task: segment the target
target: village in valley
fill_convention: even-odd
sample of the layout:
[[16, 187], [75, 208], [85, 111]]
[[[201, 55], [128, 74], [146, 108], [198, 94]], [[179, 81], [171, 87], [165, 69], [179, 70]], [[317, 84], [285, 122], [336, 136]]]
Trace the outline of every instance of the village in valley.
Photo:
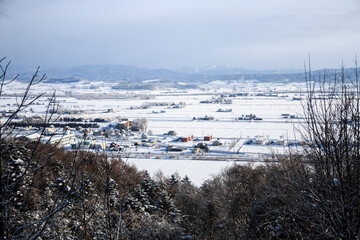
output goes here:
[[[184, 175], [195, 175], [188, 171], [197, 171], [188, 165], [206, 161], [206, 165], [216, 164], [208, 171], [202, 167], [204, 174], [198, 181], [199, 183], [210, 174], [235, 163], [246, 164], [261, 164], [265, 159], [269, 160], [274, 155], [287, 154], [290, 149], [303, 145], [296, 129], [301, 121], [301, 91], [296, 90], [298, 86], [282, 85], [275, 87], [250, 83], [246, 88], [225, 84], [214, 90], [204, 89], [189, 90], [169, 89], [154, 91], [121, 91], [107, 88], [104, 84], [98, 83], [97, 87], [84, 88], [85, 84], [75, 88], [63, 85], [57, 97], [53, 99], [49, 96], [41, 97], [24, 112], [18, 113], [12, 124], [17, 139], [31, 142], [39, 140], [45, 144], [61, 146], [70, 151], [81, 150], [100, 152], [121, 157], [130, 163], [154, 173], [160, 169], [170, 175], [172, 171]], [[6, 120], [16, 108], [16, 98], [8, 95], [1, 104], [2, 116], [1, 122]], [[44, 83], [43, 88], [56, 87]], [[100, 98], [102, 92], [107, 96]], [[166, 163], [172, 166], [178, 167], [166, 167]], [[17, 90], [21, 90], [20, 83]], [[90, 99], [93, 94], [94, 99]]]

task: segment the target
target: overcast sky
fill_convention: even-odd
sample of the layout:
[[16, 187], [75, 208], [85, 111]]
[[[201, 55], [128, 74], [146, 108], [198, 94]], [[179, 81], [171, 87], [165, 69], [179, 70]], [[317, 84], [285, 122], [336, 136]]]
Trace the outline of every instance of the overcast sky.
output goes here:
[[303, 68], [304, 61], [310, 52], [313, 68], [338, 67], [343, 60], [346, 66], [352, 67], [355, 54], [360, 55], [360, 0], [171, 0], [15, 0], [0, 0], [0, 57], [5, 56], [17, 64], [35, 66], [39, 65], [47, 67], [57, 66], [61, 67], [91, 64], [123, 64], [151, 68], [173, 68], [213, 65], [233, 66], [254, 69], [266, 69]]

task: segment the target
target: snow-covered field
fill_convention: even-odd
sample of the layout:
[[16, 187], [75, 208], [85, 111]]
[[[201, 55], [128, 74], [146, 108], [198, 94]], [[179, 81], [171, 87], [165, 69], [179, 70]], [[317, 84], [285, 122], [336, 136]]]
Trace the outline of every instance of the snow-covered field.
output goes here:
[[212, 161], [190, 160], [181, 160], [183, 159], [175, 160], [149, 159], [132, 159], [130, 158], [125, 160], [128, 163], [133, 164], [139, 168], [147, 170], [152, 176], [156, 175], [158, 172], [160, 170], [167, 175], [176, 173], [183, 177], [188, 176], [194, 185], [200, 186], [206, 180], [216, 175], [222, 171], [227, 169], [235, 164], [239, 164], [255, 166], [259, 163], [236, 163], [233, 161]]
[[[36, 93], [44, 92], [50, 94], [56, 87], [58, 95], [57, 99], [63, 109], [78, 110], [84, 111], [80, 116], [84, 118], [106, 117], [114, 120], [119, 117], [131, 119], [146, 118], [148, 122], [148, 131], [151, 130], [153, 136], [163, 138], [165, 133], [171, 130], [176, 132], [178, 137], [186, 137], [192, 135], [196, 138], [201, 139], [205, 136], [210, 136], [224, 143], [218, 152], [224, 161], [206, 161], [189, 158], [180, 159], [162, 158], [130, 158], [126, 160], [141, 169], [147, 170], [152, 174], [161, 169], [167, 175], [177, 172], [182, 176], [188, 175], [195, 184], [199, 185], [206, 179], [235, 163], [231, 160], [232, 154], [220, 153], [220, 151], [229, 152], [230, 144], [236, 139], [253, 139], [260, 137], [266, 140], [271, 140], [275, 141], [282, 138], [288, 140], [300, 139], [300, 135], [297, 129], [301, 120], [302, 109], [301, 101], [293, 101], [292, 97], [300, 95], [299, 86], [293, 84], [277, 86], [276, 84], [271, 85], [249, 84], [245, 86], [229, 85], [214, 82], [213, 88], [207, 86], [202, 89], [181, 91], [175, 90], [139, 91], [124, 91], [114, 90], [103, 83], [93, 83], [89, 86], [83, 82], [75, 86], [58, 84], [54, 85], [42, 84], [36, 89]], [[238, 149], [240, 154], [247, 153], [251, 154], [284, 153], [288, 147], [284, 146], [245, 144]], [[5, 92], [9, 95], [1, 100], [1, 111], [15, 108], [16, 99], [10, 93], [15, 93], [19, 94], [24, 88], [23, 84], [17, 83]], [[200, 103], [200, 101], [218, 98], [222, 94], [229, 98], [228, 93], [248, 92], [247, 96], [231, 96], [232, 104], [218, 104]], [[47, 96], [38, 100], [39, 105], [33, 105], [23, 114], [30, 115], [41, 114], [45, 112], [47, 104]], [[145, 109], [138, 108], [146, 103], [150, 104], [155, 102], [173, 104], [186, 103], [184, 108], [173, 108], [173, 106], [155, 106]], [[263, 120], [236, 120], [239, 116], [253, 114]], [[215, 120], [196, 120], [206, 116], [212, 116]], [[287, 114], [295, 116], [294, 118], [283, 118], [281, 114]], [[218, 109], [231, 109], [231, 112], [219, 112]], [[273, 94], [273, 96], [261, 96], [257, 93]], [[70, 92], [72, 97], [64, 96]], [[90, 99], [93, 93], [95, 99]], [[216, 156], [216, 152], [209, 156]], [[103, 99], [99, 96], [108, 96]], [[158, 150], [145, 150], [155, 152]]]

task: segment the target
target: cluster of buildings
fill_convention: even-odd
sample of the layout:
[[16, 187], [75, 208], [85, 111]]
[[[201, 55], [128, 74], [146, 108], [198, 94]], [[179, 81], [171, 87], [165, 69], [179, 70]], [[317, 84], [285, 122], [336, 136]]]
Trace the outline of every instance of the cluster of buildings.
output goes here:
[[212, 99], [204, 100], [200, 101], [200, 103], [213, 104], [232, 104], [232, 99], [230, 99], [225, 97], [219, 96], [221, 97], [213, 97]]
[[193, 117], [193, 120], [202, 120], [209, 121], [214, 120], [216, 119], [212, 116], [205, 115], [204, 117], [198, 117], [200, 118]]
[[[47, 144], [63, 146], [71, 146], [71, 149], [105, 149], [108, 147], [110, 139], [124, 139], [131, 135], [133, 136], [141, 134], [146, 128], [147, 121], [143, 119], [132, 120], [126, 119], [120, 119], [110, 123], [108, 119], [101, 118], [97, 118], [96, 122], [101, 125], [96, 124], [95, 129], [90, 123], [89, 127], [84, 127], [85, 122], [91, 121], [95, 121], [94, 119], [89, 120], [85, 120], [81, 118], [64, 118], [58, 120], [62, 123], [54, 122], [52, 126], [47, 124], [42, 117], [33, 116], [33, 117], [27, 119], [22, 125], [18, 126], [18, 132], [16, 140], [32, 142], [36, 142], [38, 141], [44, 144]], [[72, 126], [58, 127], [67, 124]], [[23, 127], [24, 123], [27, 127]]]
[[262, 118], [258, 117], [254, 114], [249, 114], [247, 115], [243, 115], [239, 117], [236, 118], [236, 120], [262, 120]]
[[170, 108], [184, 108], [186, 104], [185, 103], [185, 102], [174, 103], [164, 102], [149, 102], [145, 103], [140, 106], [131, 106], [130, 108], [131, 110], [140, 109], [148, 109], [152, 107], [158, 107], [160, 106]]
[[223, 109], [221, 108], [216, 111], [218, 112], [232, 112], [232, 109]]
[[285, 113], [287, 114], [281, 114], [281, 117], [285, 119], [289, 118], [293, 119], [297, 117], [295, 116], [297, 115], [289, 114]]
[[[194, 136], [192, 135], [185, 137], [181, 137], [181, 142], [187, 142], [192, 141], [194, 140]], [[212, 135], [208, 135], [210, 136], [205, 136], [203, 137], [203, 141], [212, 141], [213, 139]], [[199, 140], [198, 138], [197, 140]]]

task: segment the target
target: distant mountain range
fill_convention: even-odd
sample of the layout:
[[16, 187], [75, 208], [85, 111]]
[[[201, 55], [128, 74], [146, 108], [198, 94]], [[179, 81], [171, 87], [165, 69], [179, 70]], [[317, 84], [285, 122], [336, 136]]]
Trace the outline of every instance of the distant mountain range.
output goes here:
[[266, 74], [273, 74], [294, 73], [301, 73], [304, 71], [302, 70], [296, 69], [292, 69], [270, 70], [255, 70], [242, 68], [232, 67], [213, 65], [208, 65], [210, 66], [198, 67], [193, 68], [195, 67], [181, 68], [177, 69], [178, 72], [180, 72], [192, 74], [198, 74], [210, 76], [224, 75], [245, 74], [252, 74], [256, 73], [261, 74], [259, 73]]
[[[59, 69], [47, 69], [41, 70], [41, 73], [46, 73], [47, 77], [46, 83], [73, 83], [81, 80], [94, 81], [102, 81], [106, 82], [117, 83], [119, 89], [129, 85], [135, 85], [140, 88], [145, 85], [147, 89], [152, 89], [155, 84], [159, 85], [180, 87], [190, 86], [194, 87], [198, 84], [218, 80], [224, 81], [241, 80], [253, 80], [261, 82], [295, 82], [304, 81], [304, 71], [291, 69], [285, 70], [274, 70], [260, 71], [238, 68], [232, 68], [215, 66], [211, 66], [200, 68], [184, 68], [176, 71], [165, 69], [147, 69], [124, 65], [86, 65], [82, 66]], [[18, 68], [14, 67], [11, 74], [20, 73], [19, 80], [28, 81], [34, 72], [34, 69]], [[312, 72], [314, 77], [323, 72], [323, 70], [317, 70]], [[354, 73], [353, 69], [346, 69], [351, 76]], [[333, 74], [334, 69], [327, 70], [328, 75]]]

